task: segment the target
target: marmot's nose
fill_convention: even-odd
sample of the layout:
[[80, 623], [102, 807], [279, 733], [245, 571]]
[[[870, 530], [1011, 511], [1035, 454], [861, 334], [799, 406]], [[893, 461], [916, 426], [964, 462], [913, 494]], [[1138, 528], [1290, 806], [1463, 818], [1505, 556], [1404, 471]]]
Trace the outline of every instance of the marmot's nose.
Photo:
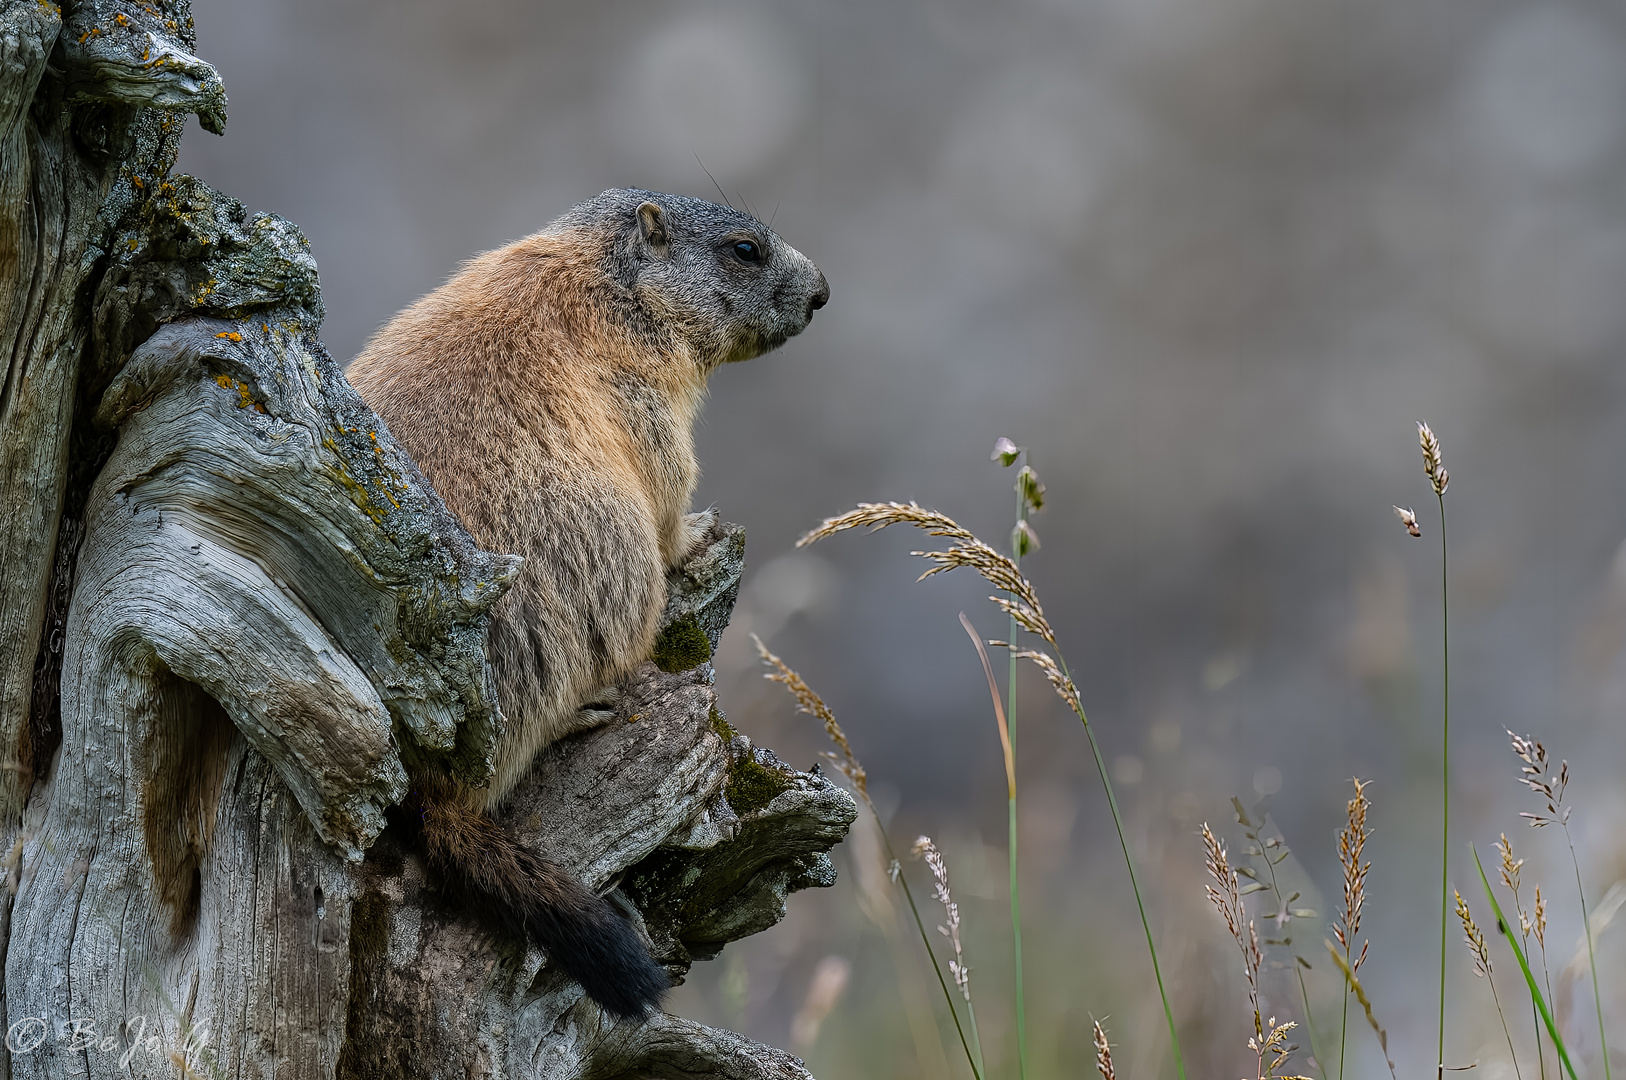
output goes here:
[[818, 288], [809, 301], [809, 319], [812, 312], [822, 308], [829, 300], [829, 289], [827, 281], [823, 274], [819, 271], [818, 282]]

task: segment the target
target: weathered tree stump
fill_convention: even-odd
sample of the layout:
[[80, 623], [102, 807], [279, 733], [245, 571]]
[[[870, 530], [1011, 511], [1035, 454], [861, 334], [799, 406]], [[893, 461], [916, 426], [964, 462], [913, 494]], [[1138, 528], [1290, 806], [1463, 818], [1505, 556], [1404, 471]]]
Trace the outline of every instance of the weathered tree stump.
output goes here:
[[[0, 665], [0, 808], [9, 885], [0, 912], [9, 1075], [20, 1076], [425, 1077], [805, 1077], [792, 1056], [671, 1016], [615, 1023], [534, 948], [455, 910], [391, 823], [412, 763], [440, 762], [469, 783], [485, 779], [502, 721], [485, 652], [488, 613], [518, 571], [518, 558], [479, 550], [322, 349], [316, 267], [298, 230], [183, 177], [168, 177], [183, 111], [218, 131], [226, 102], [218, 76], [194, 56], [185, 3], [0, 1], [0, 325], [11, 353], [0, 409], [0, 621], [6, 649]], [[722, 525], [690, 565], [672, 575], [666, 644], [630, 683], [613, 722], [550, 747], [504, 812], [506, 825], [626, 910], [672, 975], [782, 918], [788, 892], [834, 881], [828, 853], [856, 815], [852, 798], [816, 774], [796, 773], [734, 732], [718, 710], [706, 656], [727, 622], [743, 566], [743, 533]]]

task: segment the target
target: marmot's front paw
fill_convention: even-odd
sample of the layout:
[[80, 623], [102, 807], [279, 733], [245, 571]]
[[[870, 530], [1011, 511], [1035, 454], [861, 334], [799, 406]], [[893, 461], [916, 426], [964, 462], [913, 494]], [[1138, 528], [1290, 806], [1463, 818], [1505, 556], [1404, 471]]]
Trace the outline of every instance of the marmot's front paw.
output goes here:
[[673, 567], [684, 566], [702, 546], [718, 520], [717, 510], [713, 507], [702, 511], [693, 512], [683, 515], [679, 531], [679, 541], [674, 552]]

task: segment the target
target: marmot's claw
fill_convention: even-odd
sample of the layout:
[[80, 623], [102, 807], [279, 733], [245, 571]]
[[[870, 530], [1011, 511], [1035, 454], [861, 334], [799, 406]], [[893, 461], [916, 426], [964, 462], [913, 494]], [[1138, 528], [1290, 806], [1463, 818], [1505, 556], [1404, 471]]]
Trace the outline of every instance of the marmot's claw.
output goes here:
[[674, 566], [682, 567], [701, 549], [718, 520], [718, 515], [715, 507], [710, 507], [704, 510], [685, 514], [682, 519], [679, 548], [674, 561]]

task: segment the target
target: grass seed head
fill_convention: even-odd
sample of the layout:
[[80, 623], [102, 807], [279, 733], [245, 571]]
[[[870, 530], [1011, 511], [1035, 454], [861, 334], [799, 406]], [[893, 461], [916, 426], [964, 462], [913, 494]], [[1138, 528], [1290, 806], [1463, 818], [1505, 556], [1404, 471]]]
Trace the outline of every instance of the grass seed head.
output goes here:
[[1299, 1046], [1287, 1044], [1287, 1033], [1298, 1026], [1296, 1022], [1288, 1021], [1279, 1024], [1274, 1016], [1268, 1020], [1268, 1030], [1262, 1029], [1259, 1035], [1248, 1040], [1248, 1047], [1258, 1055], [1260, 1062], [1259, 1080], [1311, 1080], [1307, 1077], [1289, 1077], [1278, 1074], [1276, 1070], [1282, 1067]]
[[1443, 497], [1449, 485], [1449, 475], [1442, 463], [1439, 440], [1425, 422], [1418, 422], [1417, 426], [1426, 475], [1430, 479], [1435, 495]]
[[1530, 821], [1533, 828], [1556, 823], [1567, 826], [1571, 809], [1563, 804], [1569, 776], [1567, 760], [1562, 761], [1557, 772], [1553, 772], [1547, 752], [1543, 744], [1527, 736], [1520, 736], [1508, 730], [1513, 752], [1523, 762], [1519, 778], [1520, 782], [1543, 798], [1546, 804], [1546, 813], [1521, 812], [1520, 816]]
[[1024, 465], [1017, 475], [1016, 489], [1023, 503], [1029, 510], [1036, 511], [1043, 509], [1046, 488], [1030, 465]]
[[938, 927], [939, 932], [951, 940], [955, 956], [948, 964], [953, 979], [966, 1001], [970, 1004], [969, 979], [969, 968], [964, 962], [960, 930], [961, 923], [957, 905], [951, 895], [946, 864], [939, 850], [929, 836], [920, 835], [911, 848], [914, 856], [925, 860], [934, 877], [934, 896], [944, 907], [946, 924]]
[[1484, 935], [1475, 922], [1465, 901], [1454, 889], [1457, 913], [1463, 927], [1465, 941], [1472, 956], [1476, 976], [1486, 977], [1492, 968]]
[[1110, 1045], [1099, 1021], [1094, 1021], [1093, 1026], [1093, 1035], [1096, 1058], [1097, 1069], [1103, 1080], [1116, 1080]]
[[921, 529], [930, 535], [946, 537], [958, 543], [943, 551], [915, 551], [910, 553], [938, 564], [921, 575], [921, 579], [959, 567], [972, 568], [999, 591], [1009, 594], [1010, 598], [993, 598], [1022, 627], [1055, 647], [1055, 637], [1044, 615], [1035, 590], [1010, 558], [997, 551], [946, 515], [909, 503], [860, 503], [854, 510], [828, 519], [798, 540], [796, 546], [801, 547], [850, 529], [860, 527], [879, 529], [898, 524], [907, 524]]
[[1020, 557], [1024, 557], [1041, 546], [1037, 534], [1026, 519], [1020, 519], [1013, 528], [1011, 538], [1011, 548]]
[[1504, 832], [1495, 846], [1500, 858], [1500, 881], [1517, 898], [1520, 885], [1520, 873], [1524, 860], [1514, 858], [1508, 839]]
[[1205, 886], [1205, 894], [1218, 912], [1242, 954], [1257, 1033], [1262, 1039], [1264, 1034], [1259, 1015], [1258, 978], [1263, 962], [1262, 953], [1254, 922], [1248, 916], [1241, 896], [1238, 875], [1230, 864], [1225, 846], [1215, 835], [1206, 822], [1200, 829], [1205, 848], [1205, 865], [1212, 882]]
[[[1344, 879], [1344, 910], [1340, 920], [1331, 928], [1347, 955], [1353, 947], [1353, 939], [1359, 931], [1364, 900], [1364, 884], [1371, 863], [1362, 861], [1364, 845], [1368, 837], [1367, 813], [1371, 803], [1364, 790], [1371, 783], [1357, 778], [1353, 780], [1356, 796], [1347, 802], [1347, 825], [1338, 833], [1338, 852]], [[1358, 968], [1365, 954], [1364, 948], [1360, 958], [1354, 961], [1354, 967]]]
[[1333, 962], [1338, 968], [1343, 976], [1348, 990], [1354, 993], [1357, 1001], [1361, 1005], [1368, 1023], [1380, 1043], [1392, 1080], [1397, 1080], [1396, 1068], [1388, 1050], [1387, 1032], [1377, 1020], [1370, 998], [1351, 965], [1347, 963], [1332, 942], [1324, 940], [1324, 945], [1327, 949]]
[[796, 700], [798, 710], [812, 715], [823, 723], [828, 736], [841, 752], [840, 758], [830, 755], [834, 764], [848, 779], [874, 813], [874, 809], [867, 792], [867, 774], [853, 752], [851, 745], [830, 709], [799, 675], [766, 647], [759, 637], [753, 634], [752, 638], [766, 666], [770, 669], [764, 677], [785, 686]]

